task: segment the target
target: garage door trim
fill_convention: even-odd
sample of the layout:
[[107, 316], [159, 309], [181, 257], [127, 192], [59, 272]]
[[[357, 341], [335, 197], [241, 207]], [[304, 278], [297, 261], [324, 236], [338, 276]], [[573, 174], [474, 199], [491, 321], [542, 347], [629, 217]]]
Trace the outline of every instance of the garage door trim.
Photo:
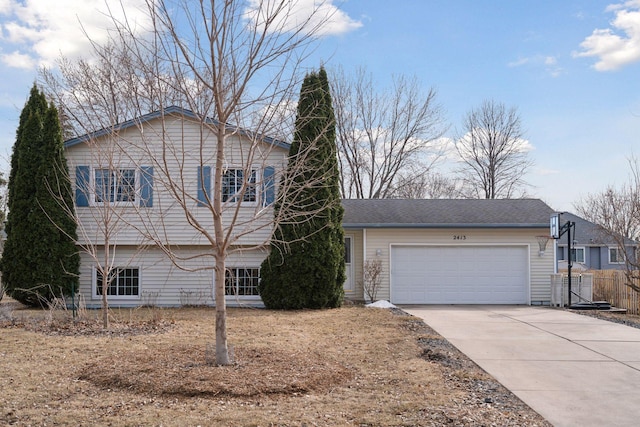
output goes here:
[[468, 243], [415, 243], [389, 243], [389, 293], [390, 301], [394, 301], [394, 292], [395, 288], [393, 270], [393, 251], [394, 247], [509, 247], [525, 249], [526, 257], [525, 263], [526, 263], [525, 279], [526, 283], [526, 300], [525, 304], [531, 305], [531, 245], [528, 243], [519, 243], [515, 242], [503, 243], [486, 242]]

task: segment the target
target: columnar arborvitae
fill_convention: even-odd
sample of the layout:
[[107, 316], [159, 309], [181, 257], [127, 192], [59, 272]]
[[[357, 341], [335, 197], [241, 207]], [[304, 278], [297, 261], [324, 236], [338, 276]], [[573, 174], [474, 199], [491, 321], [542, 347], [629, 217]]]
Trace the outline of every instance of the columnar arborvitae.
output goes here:
[[56, 296], [69, 295], [78, 283], [79, 255], [75, 247], [76, 223], [73, 218], [72, 192], [63, 150], [62, 136], [56, 107], [48, 105], [45, 96], [34, 86], [31, 90], [30, 97], [22, 111], [12, 154], [8, 188], [7, 238], [0, 263], [3, 283], [8, 294], [22, 303], [33, 306], [42, 305]]
[[339, 178], [335, 129], [335, 120], [326, 72], [322, 67], [319, 72], [307, 75], [302, 85], [298, 107], [294, 139], [290, 149], [288, 167], [280, 189], [286, 188], [285, 193], [279, 195], [275, 208], [276, 218], [285, 219], [276, 226], [269, 257], [262, 263], [261, 272], [260, 295], [267, 308], [284, 309], [317, 308], [331, 308], [341, 306], [344, 295], [343, 285], [345, 278], [344, 249], [344, 236], [342, 226], [343, 209], [340, 203]]

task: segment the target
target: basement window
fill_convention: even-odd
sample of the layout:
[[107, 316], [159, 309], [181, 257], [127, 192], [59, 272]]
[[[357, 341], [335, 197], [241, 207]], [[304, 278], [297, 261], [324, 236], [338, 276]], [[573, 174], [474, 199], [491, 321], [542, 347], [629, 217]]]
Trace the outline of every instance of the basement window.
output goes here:
[[[106, 295], [112, 297], [139, 297], [140, 293], [140, 270], [136, 267], [114, 267], [108, 275], [109, 277], [108, 284], [106, 288]], [[95, 279], [95, 296], [99, 297], [103, 295], [104, 278], [102, 272], [96, 268], [94, 277]]]
[[227, 268], [225, 272], [225, 296], [259, 296], [258, 289], [259, 277], [259, 268]]

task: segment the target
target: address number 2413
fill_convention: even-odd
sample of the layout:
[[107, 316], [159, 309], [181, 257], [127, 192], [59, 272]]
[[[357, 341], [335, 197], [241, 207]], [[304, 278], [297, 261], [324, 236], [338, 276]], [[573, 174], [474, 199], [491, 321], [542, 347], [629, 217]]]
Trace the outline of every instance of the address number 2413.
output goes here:
[[467, 239], [466, 235], [453, 235], [453, 240], [465, 240]]

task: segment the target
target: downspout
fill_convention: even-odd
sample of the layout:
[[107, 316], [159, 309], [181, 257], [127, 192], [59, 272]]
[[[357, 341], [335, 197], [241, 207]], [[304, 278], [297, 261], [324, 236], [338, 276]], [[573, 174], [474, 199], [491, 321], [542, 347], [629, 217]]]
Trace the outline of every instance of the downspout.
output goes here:
[[362, 268], [361, 270], [363, 274], [362, 279], [363, 286], [362, 291], [363, 300], [366, 302], [366, 297], [364, 287], [364, 266], [367, 259], [367, 229], [363, 227], [363, 239], [362, 237], [363, 245], [363, 249], [362, 247], [363, 255], [363, 261]]

